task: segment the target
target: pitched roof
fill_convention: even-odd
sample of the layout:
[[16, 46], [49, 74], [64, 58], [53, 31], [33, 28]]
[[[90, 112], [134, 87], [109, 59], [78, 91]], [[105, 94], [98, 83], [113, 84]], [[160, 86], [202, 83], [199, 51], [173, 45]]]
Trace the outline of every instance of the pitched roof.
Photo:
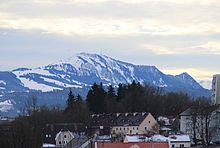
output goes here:
[[69, 147], [73, 148], [77, 148], [81, 146], [89, 140], [88, 137], [81, 135], [76, 135], [71, 141], [64, 146], [64, 148], [71, 148]]
[[[60, 132], [56, 134], [55, 140], [57, 140], [57, 139], [60, 135], [63, 131], [64, 133], [64, 130], [61, 130]], [[66, 133], [67, 131], [72, 137], [73, 139], [74, 137], [73, 133], [68, 130], [68, 131], [65, 130]]]
[[130, 126], [137, 126], [141, 124], [143, 120], [147, 117], [149, 113], [143, 112], [145, 113], [122, 113], [104, 114], [93, 114], [92, 117], [92, 125], [101, 126], [105, 125], [106, 126], [121, 126], [125, 125]]
[[[192, 115], [193, 112], [197, 110], [197, 111], [200, 115], [201, 113], [202, 112], [198, 111], [199, 108], [200, 110], [202, 109], [196, 106], [191, 106], [193, 107], [190, 107], [181, 113], [180, 116], [188, 116]], [[220, 105], [214, 105], [210, 106], [204, 107], [206, 110], [206, 111], [210, 113], [219, 108], [220, 108]]]

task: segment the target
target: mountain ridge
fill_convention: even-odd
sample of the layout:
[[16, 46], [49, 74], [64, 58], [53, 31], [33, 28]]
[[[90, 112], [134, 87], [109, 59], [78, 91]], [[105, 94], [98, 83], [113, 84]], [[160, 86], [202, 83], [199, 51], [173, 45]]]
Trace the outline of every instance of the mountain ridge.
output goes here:
[[[98, 83], [102, 82], [106, 86], [111, 84], [116, 86], [120, 83], [126, 84], [130, 83], [134, 80], [139, 82], [148, 84], [153, 86], [160, 87], [165, 91], [184, 92], [194, 97], [201, 96], [210, 96], [210, 91], [204, 88], [186, 72], [184, 72], [178, 75], [168, 75], [161, 72], [158, 68], [154, 66], [144, 65], [137, 65], [122, 61], [114, 59], [105, 55], [92, 54], [86, 53], [79, 53], [67, 59], [58, 61], [48, 65], [35, 68], [18, 68], [11, 71], [0, 71], [0, 102], [6, 101], [4, 96], [13, 93], [27, 93], [35, 91], [38, 92], [44, 92], [61, 91], [67, 88], [73, 88], [77, 91], [79, 90], [83, 92], [89, 88], [94, 82]], [[11, 102], [15, 104], [17, 103], [15, 99], [6, 102], [9, 107]]]
[[[88, 86], [96, 82], [102, 82], [107, 85], [107, 84], [111, 84], [116, 85], [120, 83], [131, 83], [133, 80], [154, 85], [158, 87], [175, 87], [179, 82], [179, 85], [189, 85], [187, 87], [191, 87], [195, 89], [204, 89], [198, 82], [191, 77], [188, 73], [184, 72], [178, 75], [168, 75], [161, 72], [158, 68], [154, 66], [144, 65], [137, 65], [122, 61], [114, 59], [105, 55], [92, 54], [86, 53], [80, 53], [65, 60], [61, 60], [57, 62], [45, 66], [34, 68], [18, 68], [11, 71], [3, 72], [0, 73], [0, 80], [6, 83], [10, 83], [9, 79], [4, 80], [4, 77], [14, 77], [10, 79], [15, 81], [16, 81], [16, 85], [24, 86], [24, 90], [39, 90], [44, 92], [47, 91], [52, 91], [56, 89], [60, 90], [67, 87], [79, 87]], [[4, 86], [0, 83], [2, 91]], [[5, 74], [8, 73], [8, 76], [1, 76]], [[18, 90], [14, 90], [15, 92]]]

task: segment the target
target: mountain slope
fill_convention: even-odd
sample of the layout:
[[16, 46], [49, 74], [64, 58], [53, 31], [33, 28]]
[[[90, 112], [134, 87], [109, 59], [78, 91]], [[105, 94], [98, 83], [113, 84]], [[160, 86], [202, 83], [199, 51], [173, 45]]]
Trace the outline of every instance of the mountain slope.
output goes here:
[[134, 80], [143, 83], [145, 83], [163, 88], [169, 90], [181, 91], [190, 90], [206, 91], [203, 87], [192, 78], [189, 74], [185, 73], [178, 75], [174, 76], [165, 74], [160, 71], [154, 66], [135, 65], [128, 63], [116, 60], [106, 56], [94, 54], [80, 53], [66, 60], [64, 60], [42, 67], [35, 68], [31, 69], [23, 68], [17, 69], [10, 72], [0, 72], [0, 84], [1, 92], [13, 91], [17, 92], [18, 91], [20, 92], [30, 90], [39, 90], [45, 92], [56, 90], [61, 90], [68, 87], [78, 88], [82, 88], [86, 86], [89, 86], [95, 82], [103, 82], [104, 85], [107, 85], [111, 84], [116, 85], [120, 83], [130, 83]]
[[[85, 94], [89, 87], [91, 85], [95, 82], [101, 82], [105, 85], [110, 85], [108, 84], [117, 85], [120, 83], [124, 83], [125, 84], [130, 83], [134, 80], [143, 83], [163, 88], [163, 90], [168, 91], [180, 91], [185, 92], [193, 96], [209, 96], [210, 94], [209, 90], [204, 89], [201, 85], [194, 80], [189, 74], [185, 73], [180, 74], [175, 76], [171, 75], [167, 75], [163, 73], [154, 66], [136, 65], [116, 60], [107, 56], [103, 55], [83, 53], [80, 53], [68, 59], [57, 62], [46, 66], [35, 68], [30, 69], [26, 68], [21, 68], [6, 72], [0, 72], [0, 103], [8, 105], [7, 111], [10, 107], [13, 109], [13, 105], [18, 105], [18, 103], [20, 108], [23, 102], [22, 98], [28, 98], [27, 92], [31, 93], [36, 92], [36, 93], [43, 92], [47, 93], [48, 92], [55, 91], [55, 92], [59, 91], [60, 96], [64, 95], [61, 91], [69, 87], [73, 87], [75, 92], [82, 92]], [[46, 101], [48, 104], [63, 104], [66, 102], [62, 99], [50, 99], [51, 95], [47, 95], [47, 99], [43, 99], [40, 101], [43, 105]], [[22, 97], [18, 97], [20, 93]], [[56, 94], [52, 97], [56, 98]], [[0, 106], [0, 113], [1, 111], [1, 104]]]

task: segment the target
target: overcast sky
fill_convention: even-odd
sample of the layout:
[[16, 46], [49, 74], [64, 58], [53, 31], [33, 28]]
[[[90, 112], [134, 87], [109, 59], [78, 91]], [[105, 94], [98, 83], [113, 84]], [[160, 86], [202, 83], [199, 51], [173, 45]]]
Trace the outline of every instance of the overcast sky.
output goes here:
[[18, 67], [36, 67], [47, 64], [70, 57], [74, 54], [79, 52], [100, 53], [110, 56], [117, 59], [137, 64], [156, 65], [162, 72], [172, 74], [178, 74], [182, 72], [187, 72], [193, 76], [197, 81], [204, 80], [210, 82], [213, 74], [220, 73], [220, 0], [117, 0], [0, 0], [0, 70], [11, 70]]

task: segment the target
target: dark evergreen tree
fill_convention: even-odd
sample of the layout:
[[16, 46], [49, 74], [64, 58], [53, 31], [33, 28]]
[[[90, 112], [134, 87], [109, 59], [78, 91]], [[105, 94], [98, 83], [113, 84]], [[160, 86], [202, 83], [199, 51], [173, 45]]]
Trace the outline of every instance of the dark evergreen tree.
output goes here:
[[125, 95], [126, 87], [122, 84], [121, 83], [118, 85], [117, 96], [117, 100], [118, 102], [122, 100], [121, 99], [125, 97]]
[[106, 93], [101, 82], [100, 85], [97, 85], [96, 83], [94, 83], [90, 90], [89, 90], [86, 101], [90, 111], [94, 113], [102, 113], [106, 112], [106, 103], [105, 101]]
[[73, 113], [74, 109], [74, 104], [76, 100], [75, 101], [75, 97], [71, 89], [70, 90], [68, 96], [66, 109], [65, 110], [64, 112], [67, 113]]
[[107, 113], [108, 112], [110, 113], [117, 112], [117, 107], [116, 96], [115, 91], [112, 85], [111, 84], [108, 88], [107, 94], [106, 97]]

